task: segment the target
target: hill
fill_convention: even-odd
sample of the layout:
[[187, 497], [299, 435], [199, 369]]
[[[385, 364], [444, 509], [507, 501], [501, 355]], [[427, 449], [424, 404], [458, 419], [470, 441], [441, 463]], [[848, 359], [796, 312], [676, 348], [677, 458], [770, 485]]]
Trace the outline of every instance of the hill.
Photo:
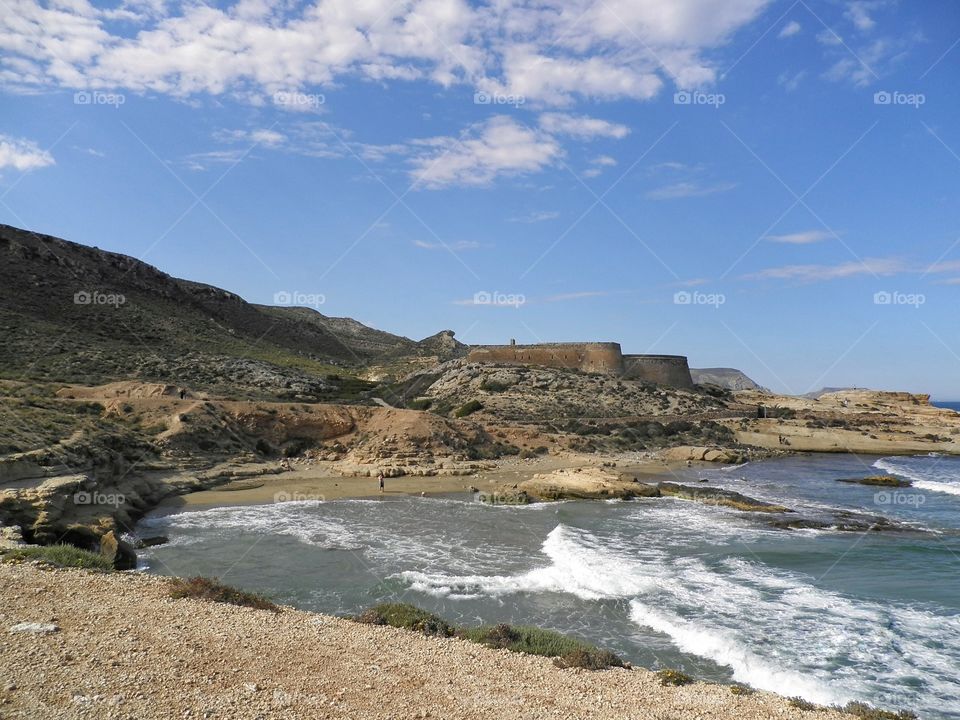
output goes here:
[[308, 308], [257, 306], [224, 289], [176, 278], [135, 258], [0, 224], [0, 327], [5, 341], [0, 347], [0, 378], [94, 384], [133, 377], [152, 381], [188, 384], [192, 387], [252, 396], [297, 399], [342, 399], [363, 386], [350, 377], [381, 359], [423, 355], [433, 351], [432, 341], [422, 345], [413, 340], [374, 329], [348, 318], [330, 318]]

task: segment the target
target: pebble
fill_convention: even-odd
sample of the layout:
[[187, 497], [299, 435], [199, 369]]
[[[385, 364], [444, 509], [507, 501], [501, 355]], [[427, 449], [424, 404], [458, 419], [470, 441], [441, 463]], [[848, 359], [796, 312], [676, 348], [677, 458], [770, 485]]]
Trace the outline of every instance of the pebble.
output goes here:
[[25, 622], [14, 625], [9, 628], [9, 632], [14, 633], [23, 633], [48, 634], [57, 632], [61, 629], [55, 624], [29, 622]]

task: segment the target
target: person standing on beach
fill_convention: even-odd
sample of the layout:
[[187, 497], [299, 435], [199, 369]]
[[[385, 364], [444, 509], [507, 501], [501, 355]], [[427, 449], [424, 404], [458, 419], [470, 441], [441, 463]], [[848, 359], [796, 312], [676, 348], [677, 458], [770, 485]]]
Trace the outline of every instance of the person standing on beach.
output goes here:
[[384, 475], [382, 471], [380, 471], [378, 475], [379, 490], [382, 494], [384, 491]]

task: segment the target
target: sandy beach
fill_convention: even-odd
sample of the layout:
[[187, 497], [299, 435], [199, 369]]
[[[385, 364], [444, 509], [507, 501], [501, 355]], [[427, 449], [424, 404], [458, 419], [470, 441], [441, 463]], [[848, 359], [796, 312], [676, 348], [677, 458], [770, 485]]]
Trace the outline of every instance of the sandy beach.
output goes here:
[[[353, 498], [388, 497], [404, 495], [427, 496], [471, 492], [471, 488], [483, 490], [528, 480], [535, 475], [561, 469], [601, 464], [597, 459], [568, 456], [543, 458], [536, 460], [509, 460], [497, 462], [493, 469], [462, 476], [404, 476], [385, 479], [385, 490], [380, 494], [375, 469], [370, 477], [336, 475], [330, 472], [330, 463], [318, 463], [311, 465], [294, 464], [290, 471], [279, 474], [239, 480], [210, 489], [171, 498], [161, 504], [160, 508], [181, 507], [214, 507], [303, 500], [331, 500]], [[685, 462], [656, 459], [639, 459], [621, 456], [609, 460], [617, 465], [613, 470], [653, 479], [659, 476], [670, 477], [673, 470], [686, 466]]]
[[[286, 608], [280, 613], [167, 597], [165, 579], [135, 574], [103, 574], [72, 570], [45, 570], [32, 566], [0, 565], [0, 620], [3, 642], [0, 657], [0, 718], [18, 718], [253, 718], [575, 718], [676, 720], [694, 718], [841, 718], [834, 711], [805, 712], [791, 706], [786, 699], [764, 692], [738, 697], [727, 686], [698, 683], [682, 687], [662, 687], [652, 671], [619, 669], [597, 672], [557, 669], [549, 659], [485, 648], [459, 640], [429, 638], [407, 631], [358, 624], [348, 620]], [[29, 622], [56, 625], [50, 633], [10, 632], [10, 627]]]

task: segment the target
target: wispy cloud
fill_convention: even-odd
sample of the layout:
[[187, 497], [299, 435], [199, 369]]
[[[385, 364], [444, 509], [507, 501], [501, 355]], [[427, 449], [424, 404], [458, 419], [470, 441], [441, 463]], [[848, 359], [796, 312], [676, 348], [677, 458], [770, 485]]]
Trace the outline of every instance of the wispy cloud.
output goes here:
[[787, 92], [792, 92], [797, 89], [807, 74], [806, 70], [802, 70], [795, 73], [785, 71], [778, 76], [777, 81]]
[[447, 250], [464, 251], [478, 249], [482, 247], [490, 247], [474, 241], [461, 240], [449, 243], [432, 243], [420, 240], [414, 240], [413, 245], [421, 249], [434, 250]]
[[865, 275], [887, 276], [911, 272], [911, 266], [898, 258], [869, 258], [862, 261], [851, 261], [833, 265], [821, 264], [790, 265], [768, 268], [755, 273], [744, 275], [742, 279], [779, 280], [793, 280], [806, 283], [847, 278]]
[[508, 218], [508, 222], [519, 223], [525, 223], [530, 224], [548, 221], [556, 218], [560, 216], [559, 211], [534, 211], [525, 215]]
[[795, 20], [792, 20], [784, 25], [778, 35], [781, 38], [785, 38], [795, 36], [801, 31], [802, 27], [800, 23]]
[[627, 126], [588, 116], [578, 116], [562, 113], [545, 113], [540, 116], [540, 126], [546, 131], [552, 134], [571, 135], [581, 139], [591, 139], [602, 137], [621, 139], [627, 136], [630, 131]]
[[587, 168], [582, 174], [586, 177], [596, 177], [602, 174], [606, 168], [614, 167], [618, 164], [616, 159], [607, 155], [602, 155], [594, 158], [590, 161], [591, 167]]
[[825, 230], [810, 230], [795, 233], [776, 235], [767, 235], [764, 239], [771, 242], [789, 244], [795, 244], [800, 245], [817, 243], [835, 237], [835, 233]]
[[727, 182], [722, 182], [711, 184], [702, 184], [698, 182], [686, 181], [671, 184], [649, 191], [646, 196], [650, 199], [659, 200], [700, 197], [726, 192], [732, 190], [737, 187], [737, 183]]
[[579, 291], [581, 292], [564, 293], [546, 297], [543, 301], [549, 303], [584, 299], [598, 297], [605, 297], [613, 294], [609, 291]]

